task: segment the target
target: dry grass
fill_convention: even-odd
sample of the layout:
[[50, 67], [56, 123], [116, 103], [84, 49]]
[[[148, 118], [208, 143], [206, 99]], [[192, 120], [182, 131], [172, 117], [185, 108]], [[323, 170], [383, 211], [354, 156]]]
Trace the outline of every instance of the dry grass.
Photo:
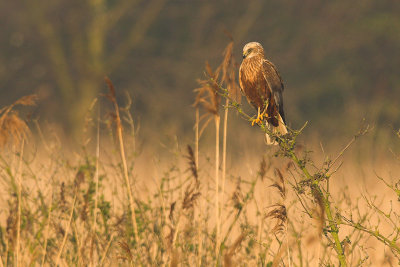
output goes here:
[[27, 133], [28, 133], [29, 129], [25, 121], [19, 117], [18, 113], [15, 109], [15, 107], [22, 106], [34, 106], [37, 100], [37, 95], [30, 95], [21, 98], [16, 101], [12, 104], [8, 106], [4, 107], [0, 109], [0, 149], [9, 143], [16, 144], [25, 138]]
[[124, 139], [123, 138], [121, 119], [118, 104], [116, 100], [116, 91], [110, 79], [106, 76], [105, 81], [109, 88], [109, 92], [106, 96], [114, 106], [114, 110], [115, 112], [113, 118], [115, 119], [117, 136], [118, 136], [119, 149], [123, 168], [123, 175], [125, 180], [125, 184], [128, 192], [130, 207], [130, 209], [136, 244], [139, 244], [139, 240], [137, 224], [135, 209], [134, 202], [133, 192], [131, 187], [131, 183], [129, 177], [128, 170], [125, 153]]
[[[137, 143], [134, 122], [127, 109], [121, 109], [117, 102], [117, 92], [110, 80], [106, 80], [109, 87], [108, 101], [99, 99], [96, 104], [101, 105], [102, 110], [113, 110], [92, 119], [98, 123], [88, 125], [97, 133], [70, 157], [63, 153], [69, 144], [63, 144], [44, 134], [47, 149], [37, 152], [42, 144], [27, 135], [29, 124], [17, 114], [18, 105], [27, 106], [34, 104], [34, 97], [24, 98], [0, 110], [2, 145], [0, 153], [1, 210], [0, 231], [0, 265], [80, 266], [333, 266], [389, 266], [393, 266], [400, 260], [400, 220], [396, 204], [400, 195], [398, 179], [387, 174], [377, 177], [373, 171], [352, 163], [342, 167], [341, 161], [353, 163], [345, 155], [356, 139], [367, 132], [362, 131], [334, 157], [327, 157], [324, 150], [311, 153], [298, 143], [303, 131], [292, 131], [286, 136], [274, 136], [279, 146], [247, 160], [240, 158], [231, 165], [225, 161], [230, 150], [222, 142], [222, 166], [219, 161], [219, 127], [216, 128], [215, 162], [208, 158], [209, 148], [202, 146], [202, 133], [207, 130], [208, 117], [219, 123], [221, 96], [230, 98], [227, 103], [247, 119], [241, 108], [227, 88], [233, 85], [232, 66], [229, 60], [234, 47], [231, 43], [225, 52], [222, 66], [214, 71], [206, 64], [207, 80], [201, 81], [196, 101], [195, 149], [177, 144], [170, 152], [170, 157], [157, 162], [141, 164]], [[373, 185], [359, 183], [362, 171]], [[233, 135], [225, 122], [223, 140]], [[398, 170], [398, 162], [386, 160], [394, 172]], [[150, 177], [140, 169], [156, 169]], [[131, 126], [132, 132], [124, 131], [123, 125]], [[222, 185], [218, 179], [222, 172]]]

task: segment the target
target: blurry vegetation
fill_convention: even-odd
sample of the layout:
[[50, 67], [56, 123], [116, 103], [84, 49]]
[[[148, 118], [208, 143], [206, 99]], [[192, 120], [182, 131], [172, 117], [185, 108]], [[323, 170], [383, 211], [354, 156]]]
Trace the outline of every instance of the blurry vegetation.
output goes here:
[[[5, 26], [0, 34], [0, 182], [0, 266], [56, 265], [91, 266], [316, 266], [393, 266], [400, 261], [400, 219], [397, 209], [400, 193], [399, 177], [365, 173], [365, 156], [375, 159], [380, 155], [363, 145], [389, 143], [393, 159], [384, 158], [376, 162], [387, 164], [394, 173], [398, 167], [399, 125], [398, 104], [400, 97], [399, 57], [400, 3], [392, 1], [338, 1], [326, 3], [311, 1], [295, 3], [288, 1], [218, 1], [126, 0], [50, 1], [0, 2], [0, 23]], [[236, 75], [243, 43], [254, 40], [261, 42], [265, 48], [267, 57], [277, 65], [285, 82], [285, 104], [290, 130], [286, 136], [272, 135], [279, 145], [273, 147], [253, 146], [252, 140], [268, 131], [264, 126], [251, 128], [248, 122], [255, 112], [237, 98]], [[181, 146], [177, 138], [167, 157], [140, 165], [141, 156], [150, 148], [138, 140], [137, 118], [142, 118], [143, 135], [155, 142], [154, 136], [167, 130], [172, 134], [192, 137], [193, 123], [195, 130], [194, 146]], [[86, 137], [78, 150], [63, 141], [49, 127], [41, 128], [46, 118], [63, 125], [69, 134]], [[373, 138], [363, 143], [353, 163], [359, 175], [342, 171], [346, 153], [356, 140], [367, 133]], [[314, 135], [322, 135], [336, 144], [337, 156], [329, 156]], [[107, 77], [109, 93], [105, 95], [104, 75], [111, 76], [117, 88], [126, 89], [133, 97], [134, 116], [130, 115], [131, 99], [118, 91]], [[215, 156], [210, 157], [206, 139], [208, 133], [215, 134]], [[370, 194], [361, 179], [382, 187], [379, 195]], [[313, 152], [297, 138], [303, 138], [304, 142], [319, 143], [321, 151]], [[356, 133], [346, 146], [337, 146], [338, 138]], [[25, 110], [36, 104], [37, 97], [41, 99], [36, 113], [26, 115]], [[375, 124], [373, 130], [365, 125], [357, 132], [362, 117]], [[198, 77], [202, 77], [193, 109], [193, 91]], [[246, 164], [242, 153], [251, 153], [250, 164]], [[33, 119], [37, 136], [29, 135]], [[151, 170], [148, 175], [140, 175], [139, 168]], [[215, 121], [215, 132], [210, 128], [209, 121]], [[204, 59], [211, 59], [203, 72]], [[230, 36], [236, 43], [230, 42], [221, 55]], [[232, 165], [228, 158], [238, 158]], [[349, 190], [353, 182], [357, 189]], [[119, 103], [129, 104], [121, 109]]]
[[[400, 200], [398, 177], [388, 178], [375, 175], [374, 189], [378, 182], [383, 186], [378, 196], [368, 192], [366, 185], [360, 183], [361, 177], [354, 177], [344, 171], [345, 183], [340, 184], [337, 176], [341, 169], [345, 154], [357, 139], [368, 133], [370, 129], [367, 124], [333, 157], [323, 152], [312, 152], [298, 142], [307, 124], [298, 130], [290, 129], [287, 135], [272, 134], [262, 123], [256, 128], [261, 134], [268, 133], [279, 145], [268, 148], [266, 153], [242, 176], [220, 165], [218, 143], [216, 147], [215, 164], [207, 155], [207, 149], [200, 138], [196, 138], [196, 151], [189, 145], [183, 147], [177, 142], [169, 157], [163, 158], [161, 163], [148, 163], [141, 167], [160, 169], [149, 176], [140, 176], [137, 163], [141, 155], [137, 153], [135, 123], [127, 108], [120, 108], [117, 99], [118, 92], [109, 78], [105, 79], [110, 91], [94, 104], [109, 109], [105, 117], [99, 115], [91, 117], [93, 123], [86, 125], [98, 133], [94, 136], [89, 135], [87, 140], [72, 158], [64, 155], [67, 145], [47, 136], [39, 141], [26, 134], [30, 122], [16, 112], [22, 107], [35, 105], [36, 96], [24, 97], [0, 110], [0, 137], [5, 140], [0, 148], [0, 266], [219, 266], [393, 266], [400, 261], [400, 220], [395, 203]], [[242, 105], [234, 100], [226, 87], [236, 81], [221, 79], [206, 65], [209, 81], [202, 80], [199, 92], [209, 93], [211, 103], [200, 95], [206, 111], [217, 117], [213, 110], [220, 108], [222, 96], [229, 100], [224, 108], [232, 108], [242, 117], [249, 127], [252, 117], [243, 110]], [[223, 134], [224, 139], [235, 138], [237, 132], [233, 130]], [[226, 179], [219, 185], [219, 173], [226, 171]], [[396, 159], [387, 161], [395, 171]], [[225, 62], [232, 60], [229, 53], [225, 53]], [[354, 182], [359, 191], [348, 188]], [[230, 70], [230, 66], [222, 63], [222, 69]], [[238, 168], [247, 169], [243, 161]], [[4, 123], [11, 119], [19, 123]], [[109, 136], [102, 134], [107, 129]]]
[[[285, 106], [289, 122], [296, 128], [306, 119], [311, 122], [313, 131], [325, 137], [340, 137], [356, 130], [354, 122], [364, 117], [378, 126], [399, 125], [398, 104], [396, 100], [400, 98], [399, 54], [400, 2], [388, 0], [378, 1], [368, 0], [323, 2], [319, 1], [294, 2], [290, 1], [209, 1], [125, 0], [51, 1], [41, 0], [36, 2], [22, 1], [1, 1], [0, 6], [0, 22], [3, 26], [0, 35], [0, 104], [6, 105], [21, 96], [35, 91], [45, 99], [40, 106], [40, 115], [45, 118], [60, 119], [71, 132], [79, 132], [83, 123], [82, 116], [93, 99], [105, 86], [101, 83], [103, 75], [110, 75], [118, 87], [128, 90], [133, 97], [135, 110], [142, 120], [143, 132], [152, 132], [155, 124], [160, 132], [189, 134], [192, 127], [191, 99], [196, 77], [201, 75], [198, 66], [202, 65], [207, 57], [211, 64], [216, 63], [228, 38], [222, 33], [226, 30], [231, 33], [236, 43], [234, 50], [236, 61], [240, 62], [241, 48], [244, 43], [255, 40], [264, 44], [267, 56], [278, 66], [285, 83]], [[382, 133], [376, 132], [376, 140], [383, 141]]]
[[[90, 0], [86, 1], [59, 1], [53, 2], [45, 1], [31, 2], [27, 1], [8, 5], [4, 7], [9, 12], [18, 11], [19, 17], [10, 16], [6, 21], [15, 27], [9, 27], [11, 47], [19, 47], [16, 57], [10, 60], [20, 60], [20, 67], [28, 67], [31, 75], [36, 75], [33, 71], [37, 70], [38, 86], [46, 86], [52, 95], [52, 100], [62, 104], [58, 112], [72, 131], [81, 128], [83, 122], [82, 115], [99, 92], [102, 87], [102, 77], [107, 73], [114, 73], [123, 66], [128, 67], [132, 64], [125, 59], [143, 40], [144, 35], [157, 18], [166, 1], [162, 0], [157, 0], [149, 2], [135, 1], [119, 1]], [[27, 51], [21, 52], [26, 47]], [[5, 72], [9, 73], [6, 68]]]

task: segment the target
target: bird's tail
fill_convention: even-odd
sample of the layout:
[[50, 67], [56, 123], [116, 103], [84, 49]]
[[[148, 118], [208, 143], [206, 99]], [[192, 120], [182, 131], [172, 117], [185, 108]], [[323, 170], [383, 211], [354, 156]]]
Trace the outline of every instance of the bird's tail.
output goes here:
[[[266, 125], [269, 130], [270, 131], [275, 134], [284, 135], [288, 133], [288, 131], [284, 122], [283, 121], [283, 120], [279, 113], [278, 114], [278, 125], [279, 126], [275, 127], [271, 124], [267, 122], [266, 121]], [[265, 140], [268, 146], [269, 145], [277, 145], [278, 143], [270, 137], [268, 133], [266, 133], [265, 136]]]

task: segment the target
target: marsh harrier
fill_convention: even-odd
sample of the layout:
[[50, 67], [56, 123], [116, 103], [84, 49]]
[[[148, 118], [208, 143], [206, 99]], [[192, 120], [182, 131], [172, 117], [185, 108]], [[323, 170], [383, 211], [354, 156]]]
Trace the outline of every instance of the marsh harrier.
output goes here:
[[[239, 70], [239, 80], [241, 89], [243, 93], [247, 98], [248, 102], [258, 111], [257, 118], [251, 123], [262, 123], [264, 118], [266, 119], [266, 125], [272, 133], [287, 134], [287, 129], [285, 125], [285, 118], [283, 106], [283, 99], [282, 94], [284, 89], [283, 82], [274, 64], [267, 60], [264, 55], [264, 50], [261, 44], [257, 42], [250, 42], [245, 45], [243, 49], [243, 60]], [[267, 133], [266, 136], [266, 140], [267, 144], [276, 144]]]

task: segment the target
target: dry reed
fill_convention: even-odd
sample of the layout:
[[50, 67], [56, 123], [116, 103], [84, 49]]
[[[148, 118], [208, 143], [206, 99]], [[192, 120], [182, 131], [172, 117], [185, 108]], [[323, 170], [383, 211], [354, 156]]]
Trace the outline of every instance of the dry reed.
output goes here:
[[[239, 92], [239, 88], [236, 82], [236, 64], [235, 59], [233, 55], [234, 42], [232, 40], [225, 49], [224, 54], [224, 58], [220, 66], [222, 74], [221, 83], [227, 87], [228, 93], [233, 100], [240, 102], [241, 97]], [[221, 206], [224, 206], [225, 185], [226, 173], [226, 149], [228, 128], [228, 124], [229, 98], [226, 98], [224, 112], [223, 137], [222, 162], [222, 190]]]
[[135, 209], [134, 202], [133, 194], [130, 183], [129, 178], [126, 158], [124, 144], [123, 140], [122, 127], [118, 104], [116, 100], [116, 91], [111, 81], [108, 77], [105, 77], [105, 81], [109, 88], [110, 93], [106, 97], [111, 101], [114, 106], [115, 116], [116, 127], [119, 143], [119, 147], [121, 159], [123, 166], [123, 173], [128, 193], [129, 200], [131, 213], [132, 221], [135, 237], [136, 245], [139, 245], [139, 240]]
[[4, 147], [10, 140], [15, 143], [19, 143], [26, 135], [28, 133], [29, 129], [25, 121], [19, 117], [18, 112], [14, 110], [16, 106], [32, 106], [36, 105], [37, 98], [36, 94], [22, 97], [9, 106], [3, 107], [0, 111], [0, 148]]
[[66, 243], [69, 232], [75, 207], [76, 199], [77, 195], [75, 194], [70, 210], [71, 210], [70, 213], [68, 221], [66, 224], [66, 228], [63, 239], [58, 252], [57, 255], [55, 262], [55, 266], [58, 266], [60, 260]]
[[[215, 211], [216, 225], [215, 248], [215, 257], [219, 258], [220, 227], [219, 190], [219, 183], [220, 149], [220, 122], [219, 107], [220, 103], [219, 86], [217, 82], [221, 68], [222, 67], [218, 67], [215, 73], [207, 62], [206, 63], [205, 70], [210, 80], [199, 80], [198, 82], [202, 87], [195, 90], [197, 94], [194, 106], [201, 104], [210, 115], [214, 118], [215, 126]], [[203, 127], [207, 125], [209, 121], [207, 121]], [[204, 95], [207, 93], [209, 95]]]
[[17, 190], [18, 205], [17, 216], [17, 227], [16, 248], [16, 265], [19, 266], [19, 262], [20, 240], [21, 217], [22, 207], [22, 173], [21, 175], [22, 169], [23, 154], [24, 148], [25, 140], [26, 139], [22, 138], [20, 150], [20, 154], [18, 166], [16, 173], [17, 181], [18, 185]]
[[49, 232], [51, 216], [52, 211], [53, 197], [53, 187], [51, 187], [50, 192], [50, 199], [48, 211], [48, 216], [45, 230], [44, 237], [45, 239], [43, 248], [41, 264], [40, 266], [44, 266], [46, 256], [47, 252], [47, 248], [48, 242]]

